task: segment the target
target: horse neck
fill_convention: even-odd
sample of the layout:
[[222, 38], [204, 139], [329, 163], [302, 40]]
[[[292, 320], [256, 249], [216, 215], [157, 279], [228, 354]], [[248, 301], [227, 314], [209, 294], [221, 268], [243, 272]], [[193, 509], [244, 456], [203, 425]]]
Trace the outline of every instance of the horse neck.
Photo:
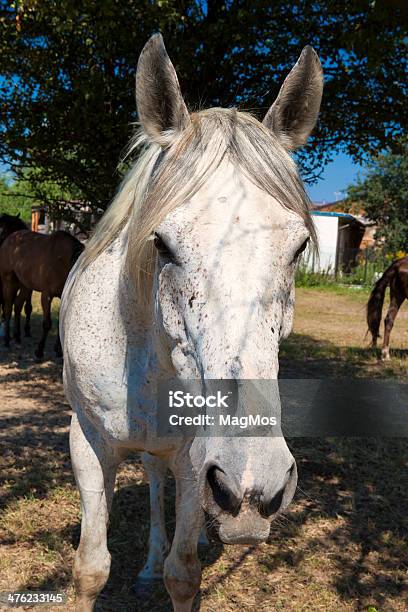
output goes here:
[[5, 240], [7, 238], [14, 233], [23, 229], [27, 229], [27, 228], [24, 224], [24, 227], [15, 227], [17, 226], [7, 228], [4, 232], [4, 234], [0, 240], [0, 244], [2, 244]]
[[28, 230], [27, 226], [23, 221], [19, 220], [16, 223], [8, 229], [7, 235], [10, 235], [18, 231], [24, 230]]

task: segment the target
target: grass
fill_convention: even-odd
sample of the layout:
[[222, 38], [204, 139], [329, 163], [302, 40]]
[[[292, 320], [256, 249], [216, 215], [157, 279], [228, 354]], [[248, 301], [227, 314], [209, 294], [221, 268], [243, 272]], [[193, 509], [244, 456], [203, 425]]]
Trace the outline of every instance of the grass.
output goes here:
[[328, 293], [337, 295], [346, 296], [351, 299], [355, 297], [362, 302], [366, 303], [370, 294], [371, 287], [363, 285], [353, 285], [341, 284], [340, 282], [332, 283], [320, 285], [321, 284], [306, 286], [296, 286], [302, 292], [299, 294], [303, 295], [303, 291], [307, 292], [308, 291], [323, 292], [324, 294]]
[[[391, 359], [388, 363], [379, 361], [380, 349], [374, 350], [368, 348], [370, 338], [366, 334], [365, 308], [368, 297], [368, 290], [357, 290], [346, 287], [334, 287], [329, 290], [317, 288], [297, 288], [294, 331], [282, 345], [280, 352], [281, 375], [286, 378], [366, 377], [406, 379], [408, 360], [408, 311], [406, 303], [402, 307], [396, 319], [391, 336]], [[385, 317], [387, 303], [383, 309]]]
[[[406, 611], [408, 558], [406, 495], [408, 488], [408, 443], [402, 439], [298, 439], [288, 440], [299, 468], [299, 488], [294, 502], [285, 516], [275, 522], [268, 542], [257, 547], [232, 547], [216, 545], [199, 550], [203, 565], [203, 584], [195, 607], [203, 612], [272, 611], [381, 610]], [[80, 532], [79, 497], [73, 479], [68, 452], [68, 430], [70, 413], [61, 388], [61, 364], [49, 359], [38, 365], [31, 355], [40, 330], [41, 320], [37, 305], [33, 323], [34, 338], [8, 352], [0, 351], [0, 439], [4, 450], [0, 459], [1, 519], [0, 591], [15, 589], [42, 589], [63, 590], [69, 596], [64, 610], [75, 610], [71, 567]], [[294, 333], [283, 344], [281, 350], [281, 376], [313, 378], [352, 376], [394, 377], [407, 380], [408, 348], [408, 308], [402, 307], [392, 337], [392, 360], [387, 364], [379, 363], [375, 352], [366, 349], [364, 307], [367, 296], [365, 291], [298, 288]], [[118, 475], [109, 534], [109, 547], [112, 554], [111, 577], [97, 603], [97, 611], [162, 612], [171, 610], [168, 595], [160, 583], [150, 592], [136, 594], [133, 590], [135, 578], [145, 559], [148, 536], [148, 483], [136, 456], [122, 465]], [[167, 487], [168, 529], [174, 528], [174, 488], [170, 478]], [[52, 338], [48, 344], [47, 357], [52, 354]]]
[[334, 286], [363, 287], [369, 290], [381, 276], [386, 268], [392, 263], [392, 258], [388, 258], [377, 252], [366, 252], [362, 254], [362, 259], [348, 272], [338, 271], [337, 274], [333, 274], [333, 270], [312, 271], [305, 263], [301, 261], [296, 272], [296, 285], [299, 287], [319, 287], [323, 289]]

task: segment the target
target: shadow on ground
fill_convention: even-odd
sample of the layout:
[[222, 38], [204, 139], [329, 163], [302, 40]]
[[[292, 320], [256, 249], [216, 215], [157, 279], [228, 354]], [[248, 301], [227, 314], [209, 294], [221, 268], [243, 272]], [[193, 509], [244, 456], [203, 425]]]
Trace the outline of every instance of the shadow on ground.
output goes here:
[[[31, 366], [36, 363], [34, 352], [40, 340], [42, 333], [42, 323], [43, 319], [41, 313], [33, 311], [31, 318], [31, 333], [30, 337], [24, 337], [24, 327], [25, 319], [22, 315], [21, 336], [21, 343], [17, 343], [13, 337], [13, 324], [10, 325], [11, 337], [10, 348], [4, 347], [4, 338], [0, 336], [0, 365], [4, 364], [6, 365], [14, 361], [18, 361], [20, 367], [24, 369]], [[57, 337], [58, 321], [58, 312], [59, 300], [55, 299], [53, 303], [52, 316], [52, 327], [48, 335], [45, 350], [45, 356], [43, 361], [46, 362], [50, 359], [55, 362], [54, 349], [54, 345]]]
[[[229, 609], [245, 610], [243, 594], [251, 591], [257, 607], [269, 605], [273, 610], [283, 588], [290, 589], [293, 602], [287, 609], [300, 609], [308, 603], [297, 599], [303, 591], [295, 586], [312, 581], [325, 584], [329, 592], [356, 611], [371, 605], [384, 609], [402, 609], [406, 589], [408, 517], [408, 446], [406, 440], [378, 439], [297, 439], [288, 441], [299, 466], [299, 491], [290, 511], [273, 525], [268, 543], [259, 547], [224, 547], [219, 544], [200, 550], [205, 576], [200, 597], [202, 606], [209, 610], [217, 606], [217, 593], [225, 589]], [[1, 383], [10, 395], [8, 408], [1, 406], [2, 482], [2, 503], [5, 514], [14, 512], [18, 501], [28, 505], [27, 513], [44, 513], [44, 520], [36, 530], [27, 533], [3, 526], [4, 546], [28, 548], [40, 545], [59, 560], [44, 566], [44, 570], [19, 586], [26, 589], [69, 589], [72, 583], [71, 568], [73, 552], [79, 541], [79, 507], [68, 454], [69, 409], [64, 400], [60, 381], [61, 365], [51, 361], [38, 365], [29, 356], [15, 362], [14, 347], [7, 357], [1, 352]], [[109, 535], [109, 547], [112, 554], [112, 568], [110, 578], [97, 603], [97, 611], [171, 611], [169, 599], [162, 583], [157, 583], [152, 593], [134, 594], [133, 587], [136, 576], [147, 556], [149, 490], [136, 456], [127, 461], [119, 476], [120, 488], [114, 498]], [[318, 342], [307, 336], [295, 335], [282, 349], [282, 376], [287, 377], [340, 377], [349, 371], [343, 355], [333, 344]], [[174, 525], [174, 485], [169, 477], [167, 488], [167, 518], [170, 532]], [[26, 402], [33, 402], [32, 408], [13, 406], [13, 393]], [[357, 353], [357, 374], [365, 375], [363, 361], [367, 354]], [[395, 601], [403, 603], [401, 607], [394, 607]], [[195, 604], [196, 611], [200, 606], [199, 598]]]

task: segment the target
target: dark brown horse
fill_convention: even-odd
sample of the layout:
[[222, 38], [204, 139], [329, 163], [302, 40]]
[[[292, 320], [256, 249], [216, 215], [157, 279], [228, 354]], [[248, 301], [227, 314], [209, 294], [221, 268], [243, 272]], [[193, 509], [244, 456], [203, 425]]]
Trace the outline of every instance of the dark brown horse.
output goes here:
[[393, 262], [387, 269], [382, 276], [376, 283], [371, 293], [367, 306], [367, 321], [369, 330], [372, 335], [372, 347], [376, 347], [380, 324], [385, 293], [387, 286], [390, 286], [390, 305], [384, 323], [384, 336], [382, 350], [382, 359], [390, 359], [389, 351], [390, 335], [396, 317], [400, 307], [406, 298], [408, 300], [408, 256]]
[[[25, 320], [24, 333], [26, 337], [30, 337], [30, 321], [32, 310], [32, 292], [24, 287], [21, 287], [15, 299], [15, 311], [17, 314], [17, 320], [20, 321], [21, 311], [24, 304], [25, 316]], [[19, 212], [16, 216], [5, 214], [0, 215], [0, 246], [9, 235], [17, 231], [24, 229], [28, 229], [26, 225], [22, 220]], [[17, 342], [21, 342], [20, 333], [20, 326], [16, 327], [16, 320], [15, 318], [14, 333], [14, 337]], [[3, 305], [2, 292], [2, 284], [0, 280], [0, 309]], [[2, 312], [3, 317], [4, 319], [4, 312]]]
[[[39, 360], [43, 357], [45, 342], [52, 323], [51, 318], [51, 305], [54, 297], [61, 297], [62, 291], [70, 269], [85, 247], [81, 242], [65, 231], [58, 231], [50, 235], [44, 235], [24, 229], [11, 233], [3, 242], [0, 247], [0, 275], [3, 297], [3, 308], [5, 320], [5, 345], [9, 346], [10, 336], [10, 321], [13, 304], [15, 302], [15, 319], [14, 334], [15, 338], [20, 339], [20, 314], [23, 303], [17, 299], [21, 294], [26, 295], [28, 291], [37, 291], [41, 293], [41, 301], [43, 312], [43, 333], [35, 354]], [[61, 355], [61, 350], [58, 333], [55, 349], [57, 354]]]

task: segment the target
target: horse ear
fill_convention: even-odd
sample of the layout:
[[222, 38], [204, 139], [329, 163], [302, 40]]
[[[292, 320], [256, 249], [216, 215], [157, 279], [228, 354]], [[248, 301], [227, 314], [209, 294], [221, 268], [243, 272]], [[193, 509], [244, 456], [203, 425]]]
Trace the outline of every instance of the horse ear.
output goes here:
[[317, 121], [323, 90], [323, 70], [318, 55], [311, 46], [305, 46], [297, 62], [285, 80], [276, 99], [263, 120], [263, 124], [273, 131], [286, 149], [295, 149], [305, 144]]
[[139, 118], [145, 132], [153, 139], [157, 139], [163, 131], [170, 129], [180, 131], [187, 126], [190, 120], [188, 111], [182, 96], [177, 76], [166, 50], [161, 34], [156, 34], [151, 37], [142, 50], [138, 63], [136, 78], [136, 99]]
[[17, 213], [16, 218], [20, 218], [20, 212], [18, 212], [18, 215]]

